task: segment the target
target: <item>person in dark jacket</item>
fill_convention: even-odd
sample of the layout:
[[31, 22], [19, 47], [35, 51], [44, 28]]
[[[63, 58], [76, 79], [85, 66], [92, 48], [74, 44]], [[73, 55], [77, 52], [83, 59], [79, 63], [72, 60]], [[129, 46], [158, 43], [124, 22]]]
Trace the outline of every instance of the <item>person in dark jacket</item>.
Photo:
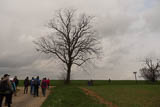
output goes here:
[[28, 87], [30, 83], [29, 82], [29, 77], [25, 77], [27, 78], [24, 80], [24, 94], [27, 94], [28, 92]]
[[34, 79], [34, 96], [39, 96], [39, 89], [40, 83], [39, 76], [36, 76], [38, 77]]
[[33, 95], [34, 93], [34, 77], [32, 77], [32, 79], [30, 81], [30, 94]]
[[[9, 101], [11, 105], [12, 103], [12, 95], [15, 94], [16, 90], [15, 81], [14, 83], [13, 78], [10, 78], [11, 86], [12, 86], [12, 90], [10, 94], [9, 95]], [[5, 101], [5, 105], [7, 106], [8, 105], [7, 102], [7, 98]]]
[[3, 98], [6, 97], [6, 102], [8, 106], [9, 107], [11, 106], [10, 95], [12, 92], [12, 87], [11, 83], [9, 79], [9, 75], [7, 74], [6, 73], [0, 82], [0, 107], [2, 107]]

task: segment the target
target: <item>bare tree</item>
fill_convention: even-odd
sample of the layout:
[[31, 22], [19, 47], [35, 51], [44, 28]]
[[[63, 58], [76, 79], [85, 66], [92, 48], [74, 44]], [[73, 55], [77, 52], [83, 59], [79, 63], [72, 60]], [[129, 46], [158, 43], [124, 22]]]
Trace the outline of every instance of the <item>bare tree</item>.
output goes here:
[[145, 62], [145, 66], [144, 67], [140, 69], [140, 73], [143, 78], [147, 80], [149, 80], [153, 82], [155, 82], [159, 77], [160, 79], [160, 63], [157, 59], [157, 62], [154, 63], [152, 59], [148, 58], [146, 58]]
[[72, 9], [64, 9], [56, 12], [55, 17], [54, 17], [49, 21], [48, 26], [51, 29], [55, 32], [48, 36], [39, 38], [36, 42], [35, 40], [34, 42], [37, 46], [37, 51], [39, 51], [46, 54], [50, 54], [56, 57], [62, 62], [65, 64], [67, 69], [66, 68], [67, 73], [66, 75], [66, 79], [65, 83], [69, 83], [70, 81], [70, 77], [72, 65], [75, 65], [80, 66], [86, 62], [87, 61], [93, 58], [94, 55], [98, 55], [100, 52], [99, 43], [94, 30], [93, 29], [92, 22], [93, 17], [89, 16], [88, 16], [85, 14], [80, 14], [78, 18], [76, 14], [75, 15], [76, 11]]

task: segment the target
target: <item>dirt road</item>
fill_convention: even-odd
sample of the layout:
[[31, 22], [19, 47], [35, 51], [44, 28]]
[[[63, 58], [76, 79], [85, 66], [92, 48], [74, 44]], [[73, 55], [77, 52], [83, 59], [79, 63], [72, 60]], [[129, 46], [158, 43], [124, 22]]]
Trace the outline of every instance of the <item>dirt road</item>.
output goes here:
[[50, 91], [48, 90], [46, 91], [46, 95], [44, 98], [42, 95], [41, 88], [39, 88], [39, 97], [34, 97], [31, 95], [29, 94], [31, 93], [25, 94], [23, 92], [23, 87], [19, 87], [17, 88], [21, 91], [18, 91], [17, 96], [14, 96], [13, 94], [13, 99], [12, 103], [13, 101], [12, 107], [40, 107], [41, 105], [47, 97], [48, 96]]

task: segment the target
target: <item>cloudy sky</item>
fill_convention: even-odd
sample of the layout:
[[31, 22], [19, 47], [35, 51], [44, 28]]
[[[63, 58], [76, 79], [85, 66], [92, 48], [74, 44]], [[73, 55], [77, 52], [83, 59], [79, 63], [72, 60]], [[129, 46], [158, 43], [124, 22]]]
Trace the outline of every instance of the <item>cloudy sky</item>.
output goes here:
[[74, 69], [72, 73], [72, 79], [109, 79], [107, 78], [116, 79], [134, 79], [133, 72], [137, 71], [138, 73], [139, 68], [143, 65], [143, 61], [146, 57], [150, 57], [154, 59], [160, 59], [160, 1], [158, 0], [0, 0], [0, 73], [1, 77], [4, 73], [8, 73], [13, 76], [16, 75], [21, 79], [29, 75], [30, 77], [33, 76], [40, 75], [40, 77], [46, 76], [53, 79], [57, 79], [62, 77], [61, 75], [63, 70], [62, 68], [63, 66], [58, 63], [56, 59], [48, 57], [35, 51], [35, 46], [32, 41], [36, 40], [39, 37], [46, 35], [46, 28], [45, 24], [51, 19], [55, 11], [62, 8], [75, 8], [81, 13], [86, 13], [90, 15], [96, 16], [95, 23], [98, 34], [101, 38], [102, 45], [103, 49], [103, 53], [99, 61], [92, 61], [92, 64], [88, 65], [87, 68], [81, 69]]

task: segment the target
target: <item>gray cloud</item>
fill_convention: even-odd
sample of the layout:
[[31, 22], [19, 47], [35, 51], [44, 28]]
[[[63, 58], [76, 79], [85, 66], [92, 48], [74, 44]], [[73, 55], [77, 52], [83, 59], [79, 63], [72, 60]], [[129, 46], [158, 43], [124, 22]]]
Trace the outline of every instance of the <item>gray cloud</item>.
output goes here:
[[78, 9], [78, 13], [84, 12], [90, 15], [96, 16], [95, 23], [93, 23], [98, 32], [101, 37], [102, 44], [103, 48], [103, 54], [101, 60], [94, 60], [92, 65], [85, 67], [89, 72], [89, 74], [82, 69], [73, 68], [73, 79], [86, 79], [90, 78], [97, 79], [105, 79], [110, 77], [114, 79], [134, 79], [132, 71], [138, 71], [141, 65], [140, 59], [141, 60], [148, 56], [160, 58], [160, 51], [158, 50], [160, 47], [159, 43], [160, 37], [159, 38], [160, 25], [159, 20], [160, 18], [159, 9], [160, 2], [157, 0], [150, 1], [148, 0], [126, 0], [128, 1], [120, 0], [109, 1], [103, 0], [100, 1], [96, 0], [55, 0], [57, 1], [49, 0], [45, 1], [33, 0], [16, 0], [12, 1], [8, 0], [1, 0], [0, 3], [0, 56], [0, 74], [9, 73], [12, 75], [17, 75], [21, 78], [23, 78], [27, 75], [34, 76], [39, 75], [43, 76], [47, 76], [51, 78], [58, 78], [60, 74], [59, 72], [63, 72], [62, 66], [57, 60], [53, 58], [50, 60], [47, 56], [40, 54], [35, 51], [35, 46], [32, 41], [41, 36], [46, 35], [47, 31], [44, 25], [45, 25], [52, 16], [55, 10], [68, 7]]

